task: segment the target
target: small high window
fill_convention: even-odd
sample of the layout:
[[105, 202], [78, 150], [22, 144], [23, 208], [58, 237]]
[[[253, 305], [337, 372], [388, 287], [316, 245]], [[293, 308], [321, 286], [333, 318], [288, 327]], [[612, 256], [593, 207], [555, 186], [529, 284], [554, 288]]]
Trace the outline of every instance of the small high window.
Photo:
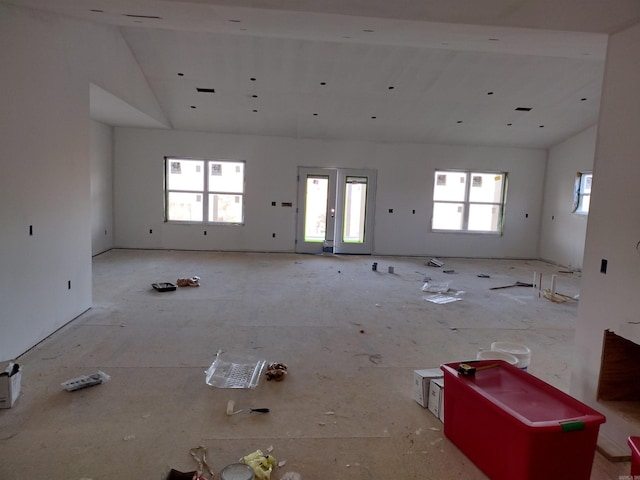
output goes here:
[[590, 200], [592, 184], [592, 172], [589, 171], [585, 172], [577, 172], [574, 185], [573, 206], [573, 213], [584, 215], [588, 215], [590, 204]]
[[441, 170], [435, 172], [433, 204], [432, 231], [456, 231], [480, 233], [502, 233], [505, 201], [506, 197], [506, 184], [507, 174], [503, 172], [481, 172]]
[[167, 157], [165, 161], [165, 222], [175, 222], [216, 224], [243, 224], [244, 175], [245, 162], [232, 161], [203, 160]]

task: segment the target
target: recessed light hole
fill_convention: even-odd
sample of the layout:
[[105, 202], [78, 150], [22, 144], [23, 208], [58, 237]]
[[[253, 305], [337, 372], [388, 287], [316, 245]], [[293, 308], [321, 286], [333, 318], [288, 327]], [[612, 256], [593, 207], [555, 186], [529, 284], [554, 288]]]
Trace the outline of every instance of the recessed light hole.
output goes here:
[[527, 112], [532, 110], [532, 107], [518, 107], [514, 110], [518, 111], [522, 111]]
[[182, 77], [183, 75], [184, 77], [184, 73], [180, 72], [178, 72], [177, 75]]

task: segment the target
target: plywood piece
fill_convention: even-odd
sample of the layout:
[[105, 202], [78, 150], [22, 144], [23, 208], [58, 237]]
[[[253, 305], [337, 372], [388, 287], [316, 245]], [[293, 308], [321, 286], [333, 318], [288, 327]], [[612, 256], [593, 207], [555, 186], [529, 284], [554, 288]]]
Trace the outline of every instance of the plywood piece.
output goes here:
[[604, 333], [602, 360], [598, 388], [598, 400], [615, 401], [640, 401], [640, 346], [606, 329]]
[[630, 461], [631, 457], [628, 449], [624, 450], [619, 447], [618, 444], [610, 440], [610, 439], [600, 431], [597, 442], [597, 451], [601, 454], [608, 460], [611, 462], [623, 462]]

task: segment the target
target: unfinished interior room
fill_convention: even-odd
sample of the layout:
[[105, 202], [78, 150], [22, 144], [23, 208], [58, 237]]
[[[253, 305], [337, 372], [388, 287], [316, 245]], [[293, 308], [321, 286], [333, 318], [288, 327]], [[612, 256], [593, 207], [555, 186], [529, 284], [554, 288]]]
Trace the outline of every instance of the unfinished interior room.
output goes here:
[[640, 435], [640, 224], [636, 201], [640, 201], [640, 0], [423, 0], [0, 0], [0, 480], [44, 477], [52, 480], [171, 479], [504, 479], [622, 480], [640, 475], [635, 437]]

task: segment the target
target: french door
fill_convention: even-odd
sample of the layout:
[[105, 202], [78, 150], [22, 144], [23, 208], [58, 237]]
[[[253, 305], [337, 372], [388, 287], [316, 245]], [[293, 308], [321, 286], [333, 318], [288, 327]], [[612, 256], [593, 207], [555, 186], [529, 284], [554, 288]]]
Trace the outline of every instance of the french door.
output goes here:
[[319, 253], [326, 247], [332, 247], [334, 253], [351, 254], [371, 254], [373, 247], [373, 225], [377, 172], [373, 170], [318, 168], [298, 167], [298, 198], [296, 242], [296, 251], [300, 253]]

